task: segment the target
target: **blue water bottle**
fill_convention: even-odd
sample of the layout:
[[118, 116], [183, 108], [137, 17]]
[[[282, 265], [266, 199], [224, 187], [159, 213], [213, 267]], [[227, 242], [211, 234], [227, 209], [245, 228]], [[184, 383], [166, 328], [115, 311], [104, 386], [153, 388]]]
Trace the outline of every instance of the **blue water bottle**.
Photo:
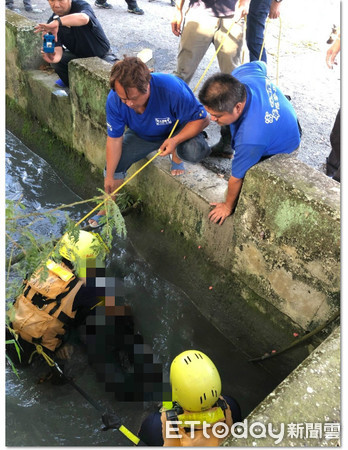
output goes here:
[[50, 34], [52, 33], [48, 33], [44, 35], [43, 40], [43, 51], [46, 53], [53, 53], [55, 48], [55, 40], [54, 35]]

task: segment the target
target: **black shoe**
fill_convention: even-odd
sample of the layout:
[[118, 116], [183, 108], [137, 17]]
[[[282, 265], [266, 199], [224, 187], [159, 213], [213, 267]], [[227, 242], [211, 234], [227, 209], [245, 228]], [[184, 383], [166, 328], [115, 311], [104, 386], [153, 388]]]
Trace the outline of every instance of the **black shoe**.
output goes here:
[[209, 156], [212, 157], [221, 157], [225, 158], [232, 159], [233, 155], [233, 151], [229, 142], [227, 143], [222, 137], [219, 142], [211, 147], [211, 152]]
[[29, 6], [25, 6], [25, 11], [28, 12], [33, 12], [33, 10], [32, 6], [28, 5]]
[[102, 3], [101, 3], [97, 1], [95, 1], [94, 5], [100, 8], [107, 9], [112, 9], [113, 7], [112, 5], [106, 2]]
[[170, 0], [170, 2], [171, 6], [175, 7], [176, 6], [176, 2], [174, 0]]
[[14, 8], [15, 10], [14, 5], [6, 5], [6, 7], [10, 10], [14, 10]]
[[127, 12], [132, 13], [139, 15], [143, 15], [144, 13], [144, 11], [137, 6], [133, 8], [128, 8]]

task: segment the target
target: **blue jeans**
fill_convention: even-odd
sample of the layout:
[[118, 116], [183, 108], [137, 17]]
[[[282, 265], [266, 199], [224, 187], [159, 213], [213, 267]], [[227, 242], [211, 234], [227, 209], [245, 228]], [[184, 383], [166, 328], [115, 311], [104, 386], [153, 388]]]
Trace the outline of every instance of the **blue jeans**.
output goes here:
[[[114, 175], [114, 179], [123, 179], [127, 176], [127, 171], [132, 164], [146, 157], [150, 153], [159, 149], [165, 139], [153, 141], [148, 141], [141, 138], [132, 130], [128, 128], [123, 137], [122, 154]], [[210, 148], [206, 141], [205, 141], [203, 133], [199, 133], [198, 135], [178, 145], [176, 152], [179, 158], [186, 162], [196, 163], [200, 161], [210, 154]], [[175, 134], [179, 133], [180, 130], [178, 130]], [[106, 171], [104, 171], [104, 176], [106, 175]]]
[[[249, 55], [250, 61], [256, 61], [260, 59], [260, 54], [264, 37], [265, 24], [270, 8], [272, 0], [251, 0], [249, 8], [249, 12], [247, 16], [247, 21], [246, 38], [247, 44], [249, 51]], [[261, 60], [267, 63], [267, 57], [266, 52], [264, 47], [262, 54]]]

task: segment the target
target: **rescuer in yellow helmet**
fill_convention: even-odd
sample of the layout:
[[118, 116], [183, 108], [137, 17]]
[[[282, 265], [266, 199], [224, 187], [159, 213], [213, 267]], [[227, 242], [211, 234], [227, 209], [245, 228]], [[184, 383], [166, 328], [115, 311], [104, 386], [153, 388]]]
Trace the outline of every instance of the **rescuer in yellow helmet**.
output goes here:
[[[47, 352], [51, 354], [61, 347], [65, 339], [66, 331], [71, 328], [73, 324], [81, 323], [92, 307], [99, 302], [95, 288], [86, 286], [86, 272], [88, 267], [102, 266], [102, 257], [107, 248], [99, 235], [81, 230], [76, 239], [66, 233], [58, 243], [51, 259], [46, 262], [45, 267], [39, 267], [28, 280], [24, 281], [23, 292], [15, 299], [13, 307], [7, 311], [11, 329], [15, 332], [24, 351], [22, 358], [23, 363], [28, 362], [28, 357], [36, 346], [40, 346]], [[60, 262], [57, 258], [57, 253], [64, 257]]]
[[241, 414], [239, 405], [233, 398], [221, 395], [221, 379], [216, 367], [209, 357], [199, 350], [187, 350], [178, 355], [172, 362], [170, 369], [170, 380], [172, 391], [172, 402], [164, 402], [163, 407], [160, 411], [152, 414], [146, 418], [142, 424], [138, 435], [147, 445], [158, 446], [218, 446], [222, 440], [218, 436], [228, 428], [230, 430], [233, 423], [241, 421]]

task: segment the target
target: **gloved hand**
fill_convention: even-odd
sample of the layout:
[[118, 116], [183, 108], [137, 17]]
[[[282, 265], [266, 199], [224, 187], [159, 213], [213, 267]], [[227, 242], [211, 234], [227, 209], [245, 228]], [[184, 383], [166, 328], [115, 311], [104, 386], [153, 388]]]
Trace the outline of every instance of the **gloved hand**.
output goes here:
[[102, 431], [106, 431], [110, 429], [119, 429], [119, 428], [121, 425], [121, 421], [120, 419], [116, 414], [107, 412], [102, 415], [102, 420], [105, 426]]

